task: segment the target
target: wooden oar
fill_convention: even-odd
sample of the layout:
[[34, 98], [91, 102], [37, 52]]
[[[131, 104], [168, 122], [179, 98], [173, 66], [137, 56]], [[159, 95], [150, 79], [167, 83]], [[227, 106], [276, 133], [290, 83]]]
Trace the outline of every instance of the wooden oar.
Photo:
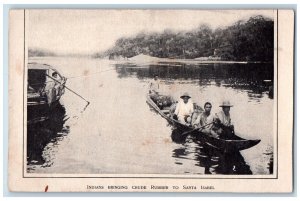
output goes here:
[[182, 133], [182, 136], [186, 135], [200, 129], [205, 127], [214, 123], [214, 121], [210, 123], [209, 123], [198, 128], [196, 128], [190, 131], [185, 131], [187, 132]]

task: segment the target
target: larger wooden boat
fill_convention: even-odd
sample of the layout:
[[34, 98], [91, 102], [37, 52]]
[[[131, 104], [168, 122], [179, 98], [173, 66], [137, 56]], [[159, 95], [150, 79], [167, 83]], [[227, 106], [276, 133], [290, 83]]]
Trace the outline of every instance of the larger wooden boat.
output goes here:
[[236, 135], [235, 135], [230, 139], [222, 139], [218, 137], [209, 134], [203, 133], [198, 130], [194, 130], [194, 128], [190, 126], [183, 124], [176, 120], [172, 118], [170, 114], [169, 107], [165, 107], [163, 108], [158, 106], [151, 98], [149, 94], [147, 96], [147, 102], [150, 106], [153, 109], [164, 118], [169, 122], [169, 124], [180, 131], [179, 134], [180, 135], [187, 132], [198, 140], [210, 146], [223, 152], [230, 152], [242, 150], [250, 148], [256, 145], [261, 141], [257, 139], [253, 140], [250, 140], [244, 139]]
[[27, 123], [30, 124], [34, 123], [41, 122], [47, 119], [52, 108], [54, 108], [63, 94], [64, 94], [64, 90], [66, 81], [66, 78], [61, 75], [58, 71], [49, 65], [45, 64], [35, 63], [28, 63], [28, 68], [27, 91]]

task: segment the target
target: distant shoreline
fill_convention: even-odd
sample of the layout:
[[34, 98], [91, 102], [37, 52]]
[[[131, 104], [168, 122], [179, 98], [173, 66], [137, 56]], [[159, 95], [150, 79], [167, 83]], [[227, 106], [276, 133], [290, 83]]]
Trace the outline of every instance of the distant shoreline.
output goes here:
[[218, 57], [206, 57], [208, 58], [203, 57], [192, 59], [187, 59], [167, 58], [163, 58], [155, 57], [143, 54], [140, 54], [130, 58], [122, 57], [118, 57], [111, 60], [120, 63], [139, 64], [139, 65], [144, 64], [153, 64], [160, 65], [171, 63], [175, 63], [196, 64], [240, 64], [259, 63], [271, 63], [271, 62], [251, 61], [230, 61], [218, 59], [215, 59]]
[[224, 60], [204, 59], [177, 59], [152, 57], [147, 55], [137, 55], [137, 56], [130, 58], [113, 59], [112, 61], [115, 61], [119, 63], [141, 64], [156, 64], [160, 65], [171, 63], [176, 63], [195, 64], [240, 64], [259, 63], [271, 63], [271, 62], [251, 61], [230, 61]]
[[[160, 65], [176, 64], [176, 63], [180, 64], [184, 63], [185, 64], [239, 64], [268, 63], [272, 63], [272, 62], [252, 61], [236, 61], [216, 60], [207, 60], [187, 59], [176, 59], [164, 58], [153, 57], [149, 58], [135, 60], [130, 58], [128, 59], [110, 59], [109, 61], [121, 64], [128, 64], [147, 65], [151, 64]], [[90, 59], [107, 60], [109, 59], [104, 58], [93, 58], [89, 56], [82, 56], [78, 57], [70, 56], [41, 56], [37, 57], [28, 57], [29, 60], [41, 59], [48, 58], [57, 58], [61, 59], [74, 58], [86, 58]]]

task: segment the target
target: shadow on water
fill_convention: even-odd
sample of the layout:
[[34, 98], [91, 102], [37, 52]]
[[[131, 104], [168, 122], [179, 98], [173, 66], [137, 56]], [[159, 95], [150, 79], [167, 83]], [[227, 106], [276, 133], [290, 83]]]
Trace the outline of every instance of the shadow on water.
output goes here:
[[182, 144], [186, 142], [186, 139], [188, 135], [184, 135], [184, 132], [182, 130], [178, 129], [173, 129], [172, 132], [171, 137], [172, 141], [178, 144]]
[[273, 158], [273, 152], [270, 159], [270, 162], [268, 163], [269, 173], [272, 174], [273, 174], [273, 165], [274, 167]]
[[[253, 173], [252, 172], [249, 165], [245, 162], [245, 160], [239, 151], [237, 151], [229, 153], [221, 153], [205, 145], [202, 145], [204, 146], [198, 148], [197, 155], [198, 162], [200, 167], [204, 167], [205, 169], [205, 174], [218, 174], [239, 175], [250, 175]], [[205, 156], [207, 157], [202, 157]]]
[[268, 161], [266, 165], [266, 167], [269, 171], [269, 174], [273, 174], [274, 172], [274, 156], [273, 149], [270, 147], [268, 147], [263, 154], [264, 157], [266, 161]]
[[45, 158], [44, 160], [43, 153], [44, 149], [50, 142], [54, 143], [59, 140], [62, 136], [67, 135], [69, 131], [68, 128], [64, 128], [64, 124], [66, 120], [66, 112], [64, 107], [59, 103], [47, 111], [47, 116], [48, 118], [44, 121], [32, 124], [28, 124], [27, 129], [27, 165], [41, 165], [45, 163]]
[[[203, 174], [215, 174], [238, 175], [251, 175], [252, 173], [249, 165], [245, 161], [245, 160], [239, 151], [232, 152], [228, 153], [224, 153], [217, 150], [203, 142], [197, 141], [189, 137], [182, 138], [181, 131], [174, 129], [171, 134], [172, 139], [177, 139], [176, 143], [180, 143], [179, 138], [181, 141], [181, 147], [173, 150], [173, 157], [179, 159], [174, 163], [181, 166], [185, 161], [180, 159], [188, 159], [196, 161], [196, 166], [204, 168]], [[194, 155], [189, 153], [194, 152]]]

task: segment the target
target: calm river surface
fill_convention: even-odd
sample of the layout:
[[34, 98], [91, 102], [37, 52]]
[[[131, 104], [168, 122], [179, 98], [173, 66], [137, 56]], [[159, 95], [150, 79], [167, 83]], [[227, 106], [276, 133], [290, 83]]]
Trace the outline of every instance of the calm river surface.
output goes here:
[[[274, 108], [274, 100], [269, 96], [268, 83], [262, 80], [273, 80], [273, 66], [266, 64], [202, 64], [160, 63], [156, 65], [113, 63], [112, 61], [86, 58], [36, 58], [29, 61], [45, 63], [53, 66], [64, 76], [68, 78], [67, 86], [89, 101], [90, 105], [83, 112], [86, 102], [66, 89], [54, 114], [55, 123], [47, 122], [45, 128], [28, 128], [28, 135], [31, 135], [27, 152], [28, 156], [27, 171], [33, 173], [55, 173], [59, 174], [68, 173], [99, 174], [154, 174], [158, 173], [169, 174], [247, 174], [264, 175], [273, 173], [273, 147], [275, 135], [273, 130]], [[172, 130], [166, 120], [151, 110], [146, 101], [146, 93], [153, 74], [159, 74], [163, 93], [172, 95], [177, 99], [185, 91], [189, 92], [193, 100], [202, 106], [207, 100], [213, 104], [212, 113], [220, 111], [219, 103], [224, 99], [229, 99], [234, 106], [231, 110], [231, 116], [234, 123], [236, 132], [240, 136], [247, 139], [262, 139], [259, 144], [249, 149], [226, 156], [208, 149], [200, 143], [196, 143], [192, 139], [188, 138], [185, 143], [179, 144], [172, 142], [171, 138]]]

